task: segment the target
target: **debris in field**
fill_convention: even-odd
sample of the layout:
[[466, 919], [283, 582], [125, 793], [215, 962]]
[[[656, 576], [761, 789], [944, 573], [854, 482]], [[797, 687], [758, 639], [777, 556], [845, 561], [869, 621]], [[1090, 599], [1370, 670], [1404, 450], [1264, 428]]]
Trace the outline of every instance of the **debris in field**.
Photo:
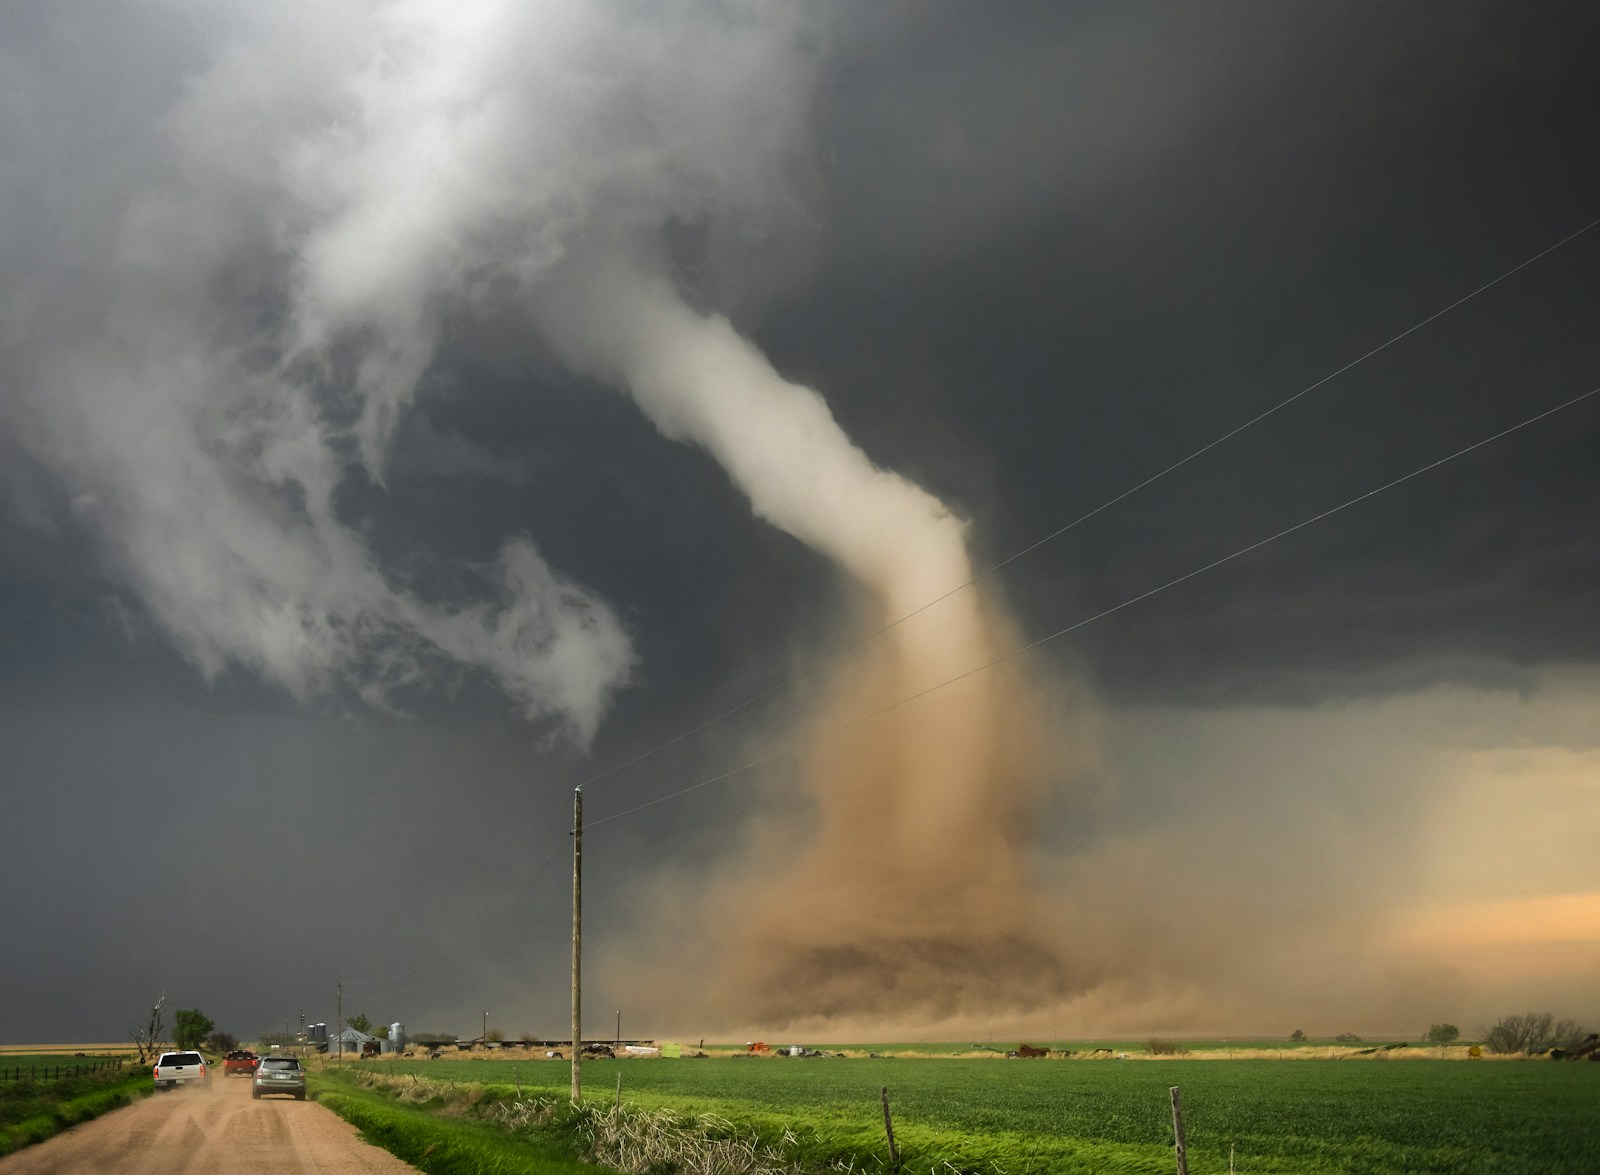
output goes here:
[[1044, 1057], [1048, 1055], [1050, 1051], [1048, 1048], [1042, 1048], [1029, 1045], [1025, 1043], [1020, 1043], [1016, 1051], [1015, 1055], [1022, 1058], [1035, 1058]]
[[1556, 1059], [1600, 1061], [1600, 1033], [1590, 1033], [1585, 1040], [1570, 1050], [1555, 1048], [1550, 1049], [1550, 1058]]

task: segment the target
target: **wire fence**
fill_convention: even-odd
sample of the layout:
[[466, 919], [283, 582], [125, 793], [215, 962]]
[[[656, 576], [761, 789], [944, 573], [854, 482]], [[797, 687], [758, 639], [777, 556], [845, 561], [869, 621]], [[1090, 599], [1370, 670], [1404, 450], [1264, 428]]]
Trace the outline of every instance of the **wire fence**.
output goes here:
[[121, 1070], [128, 1063], [125, 1058], [106, 1059], [47, 1064], [34, 1063], [24, 1064], [0, 1065], [0, 1082], [17, 1081], [51, 1081]]

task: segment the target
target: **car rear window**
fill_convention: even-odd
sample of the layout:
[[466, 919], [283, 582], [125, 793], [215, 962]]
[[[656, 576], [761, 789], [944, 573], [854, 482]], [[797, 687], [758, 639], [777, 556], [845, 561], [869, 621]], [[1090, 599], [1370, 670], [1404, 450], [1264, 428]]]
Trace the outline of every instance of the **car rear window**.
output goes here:
[[297, 1060], [291, 1058], [289, 1059], [270, 1059], [264, 1060], [261, 1064], [261, 1068], [267, 1069], [284, 1070], [295, 1070], [299, 1068]]
[[161, 1066], [187, 1066], [204, 1064], [200, 1054], [192, 1052], [184, 1053], [171, 1053], [164, 1055], [160, 1062]]

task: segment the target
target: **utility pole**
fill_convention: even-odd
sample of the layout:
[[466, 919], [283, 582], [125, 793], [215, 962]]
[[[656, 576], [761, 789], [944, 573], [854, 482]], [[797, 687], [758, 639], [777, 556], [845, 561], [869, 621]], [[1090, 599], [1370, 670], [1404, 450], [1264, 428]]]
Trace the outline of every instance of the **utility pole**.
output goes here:
[[482, 1042], [485, 1049], [487, 1048], [488, 1041], [487, 1018], [487, 1010], [483, 1010], [483, 1017]]
[[614, 1041], [614, 1049], [620, 1049], [620, 1026], [621, 1012], [619, 1008], [616, 1013], [616, 1031]]
[[342, 1000], [342, 981], [336, 984], [336, 1020], [337, 1034], [336, 1059], [342, 1062], [342, 1039], [343, 1033]]
[[580, 787], [574, 789], [573, 872], [571, 998], [571, 1031], [572, 1041], [571, 1070], [571, 1101], [575, 1106], [581, 1103], [581, 914], [582, 792]]

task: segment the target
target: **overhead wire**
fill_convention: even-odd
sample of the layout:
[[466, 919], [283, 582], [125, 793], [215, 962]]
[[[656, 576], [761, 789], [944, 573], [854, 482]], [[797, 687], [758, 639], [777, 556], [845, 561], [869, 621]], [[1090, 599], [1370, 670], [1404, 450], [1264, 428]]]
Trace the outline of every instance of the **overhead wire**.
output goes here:
[[435, 965], [439, 961], [437, 957], [426, 959], [406, 970], [393, 975], [375, 979], [341, 980], [343, 986], [374, 986], [392, 982], [409, 976], [427, 967]]
[[575, 786], [581, 788], [602, 781], [657, 754], [783, 690], [957, 594], [981, 582], [998, 571], [1144, 489], [1370, 359], [1600, 225], [1600, 219], [1595, 219], [1354, 359], [1069, 522], [918, 607], [806, 667], [801, 668], [770, 687], [620, 763], [585, 778]]
[[[1163, 583], [929, 687], [822, 731], [819, 737], [827, 739], [1042, 646], [1230, 562], [1486, 446], [1509, 435], [1600, 394], [1599, 385], [1392, 480]], [[789, 751], [777, 751], [745, 762], [713, 776], [613, 814], [586, 821], [586, 830], [636, 813], [725, 780], [771, 762], [788, 757]]]

